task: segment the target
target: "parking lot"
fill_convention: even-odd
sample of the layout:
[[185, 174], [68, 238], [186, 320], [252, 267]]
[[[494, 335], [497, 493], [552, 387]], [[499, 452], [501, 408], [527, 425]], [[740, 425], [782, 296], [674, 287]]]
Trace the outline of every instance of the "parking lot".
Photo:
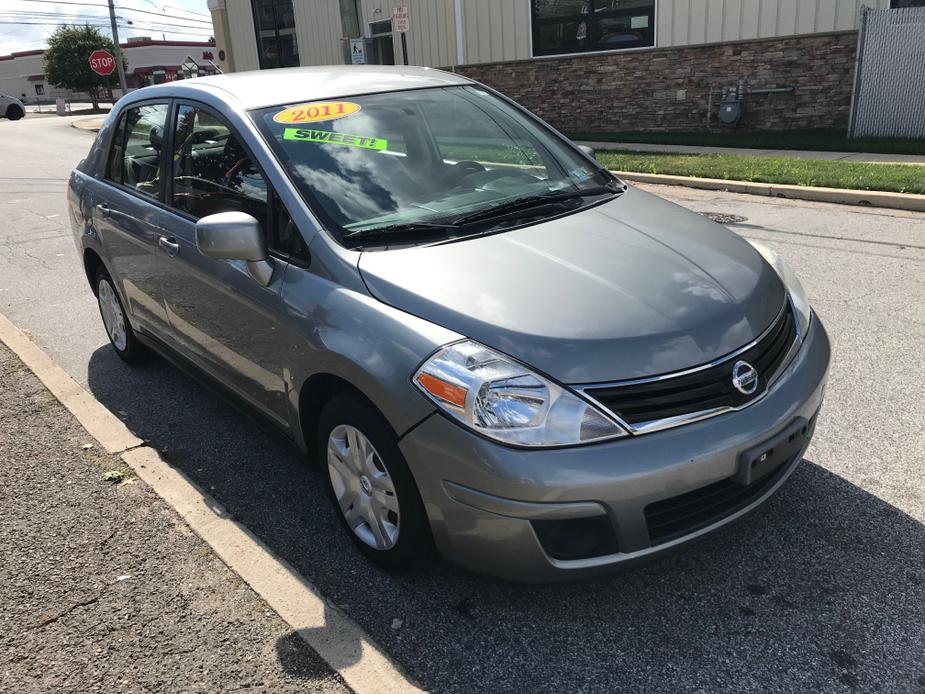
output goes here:
[[925, 253], [925, 215], [654, 186], [646, 188], [699, 212], [732, 217], [734, 231], [772, 246], [797, 271], [834, 344], [832, 371], [817, 434], [802, 466], [765, 509], [691, 549], [636, 570], [578, 584], [534, 587], [503, 583], [441, 564], [424, 573], [397, 577], [375, 570], [353, 549], [323, 495], [321, 476], [278, 436], [165, 361], [130, 370], [110, 349], [68, 227], [63, 193], [70, 168], [85, 154], [94, 135], [70, 127], [67, 118], [0, 121], [0, 310], [131, 428], [204, 489], [353, 618], [424, 687], [438, 692], [767, 692], [925, 692]]

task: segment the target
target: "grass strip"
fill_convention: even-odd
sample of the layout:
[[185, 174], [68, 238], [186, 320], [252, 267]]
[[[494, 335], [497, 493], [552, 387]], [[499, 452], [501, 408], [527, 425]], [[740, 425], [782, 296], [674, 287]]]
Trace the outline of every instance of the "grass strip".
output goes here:
[[599, 151], [596, 156], [609, 169], [632, 172], [683, 176], [778, 184], [905, 193], [925, 194], [925, 165], [889, 164], [808, 160], [795, 158], [713, 154], [651, 154], [615, 151]]
[[881, 138], [870, 138], [848, 139], [846, 131], [837, 129], [802, 129], [789, 130], [745, 132], [732, 131], [690, 132], [616, 132], [603, 134], [599, 133], [572, 133], [568, 136], [574, 140], [654, 144], [766, 149], [780, 149], [814, 151], [858, 152], [868, 153], [925, 155], [925, 139]]

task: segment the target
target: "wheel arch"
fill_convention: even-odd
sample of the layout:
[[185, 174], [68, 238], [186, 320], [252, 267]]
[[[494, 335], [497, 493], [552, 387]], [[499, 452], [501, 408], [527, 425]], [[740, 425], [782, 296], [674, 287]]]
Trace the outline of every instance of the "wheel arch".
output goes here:
[[111, 275], [102, 258], [94, 249], [88, 247], [83, 250], [83, 259], [84, 267], [87, 279], [95, 296], [97, 291], [95, 280], [97, 274], [101, 268]]
[[397, 435], [394, 427], [385, 413], [362, 389], [344, 376], [326, 371], [316, 373], [308, 377], [302, 384], [298, 392], [297, 416], [301, 442], [311, 461], [316, 464], [314, 441], [321, 414], [326, 404], [338, 396], [346, 394], [361, 400], [379, 414], [385, 424]]

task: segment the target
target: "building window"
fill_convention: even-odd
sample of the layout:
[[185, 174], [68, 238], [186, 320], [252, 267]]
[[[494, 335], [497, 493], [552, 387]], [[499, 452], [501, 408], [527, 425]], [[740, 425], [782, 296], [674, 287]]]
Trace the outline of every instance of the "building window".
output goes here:
[[891, 0], [890, 5], [891, 9], [909, 8], [918, 7], [925, 7], [925, 0]]
[[292, 0], [252, 0], [259, 66], [262, 69], [297, 66], [300, 64]]
[[34, 86], [36, 95], [38, 96], [42, 96], [45, 94], [44, 85], [42, 84], [35, 84]]
[[532, 10], [533, 54], [537, 56], [627, 49], [655, 46], [655, 11], [656, 0], [531, 0]]

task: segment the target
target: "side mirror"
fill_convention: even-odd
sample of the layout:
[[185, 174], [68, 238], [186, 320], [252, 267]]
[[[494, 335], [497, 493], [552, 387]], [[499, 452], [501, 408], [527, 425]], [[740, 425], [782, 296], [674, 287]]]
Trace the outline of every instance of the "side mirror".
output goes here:
[[586, 145], [581, 145], [577, 145], [578, 149], [582, 151], [585, 155], [594, 160], [597, 161], [596, 154], [594, 149]]
[[252, 278], [264, 287], [272, 281], [273, 265], [269, 258], [259, 222], [251, 215], [241, 212], [234, 211], [214, 214], [201, 218], [196, 225], [196, 241], [198, 249], [203, 255], [217, 259], [240, 260], [246, 261], [248, 271]]

